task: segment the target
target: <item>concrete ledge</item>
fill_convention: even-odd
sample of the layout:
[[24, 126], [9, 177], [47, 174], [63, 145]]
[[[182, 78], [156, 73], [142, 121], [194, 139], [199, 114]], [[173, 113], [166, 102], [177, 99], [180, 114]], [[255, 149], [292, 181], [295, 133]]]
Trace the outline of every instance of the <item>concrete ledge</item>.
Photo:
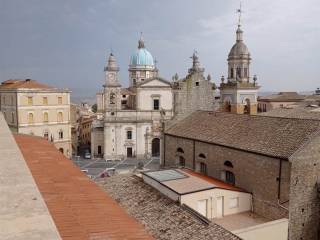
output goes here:
[[1, 112], [0, 113], [0, 239], [5, 240], [44, 240], [61, 240], [60, 236], [53, 221], [45, 203], [36, 185], [29, 169], [13, 137]]

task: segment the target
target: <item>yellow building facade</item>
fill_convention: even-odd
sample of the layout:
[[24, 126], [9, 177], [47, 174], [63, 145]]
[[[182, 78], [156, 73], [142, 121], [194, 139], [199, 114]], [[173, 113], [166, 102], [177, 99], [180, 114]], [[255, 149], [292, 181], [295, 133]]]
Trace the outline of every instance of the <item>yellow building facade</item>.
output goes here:
[[27, 78], [26, 80], [8, 80], [1, 83], [0, 88], [0, 110], [4, 115], [9, 126], [13, 132], [38, 136], [43, 137], [50, 141], [63, 153], [68, 157], [70, 157], [72, 153], [71, 140], [70, 105], [70, 91], [66, 89], [58, 89]]

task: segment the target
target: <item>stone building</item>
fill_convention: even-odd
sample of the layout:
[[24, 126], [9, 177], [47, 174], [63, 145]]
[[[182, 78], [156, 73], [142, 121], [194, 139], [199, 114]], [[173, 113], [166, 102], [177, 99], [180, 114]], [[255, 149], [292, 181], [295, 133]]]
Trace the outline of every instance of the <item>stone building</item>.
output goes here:
[[248, 48], [243, 40], [243, 31], [239, 22], [238, 27], [236, 34], [236, 42], [231, 49], [228, 56], [228, 77], [226, 83], [223, 75], [221, 78], [220, 90], [221, 110], [224, 111], [243, 114], [243, 113], [250, 114], [257, 114], [257, 95], [259, 87], [257, 84], [257, 78], [255, 75], [252, 82], [250, 75], [250, 67], [251, 57]]
[[97, 94], [97, 120], [93, 122], [91, 147], [91, 151], [94, 156], [103, 154], [105, 159], [142, 158], [159, 157], [160, 153], [161, 131], [164, 125], [169, 123], [177, 116], [184, 116], [196, 110], [203, 109], [211, 110], [213, 105], [214, 97], [213, 83], [203, 77], [204, 69], [200, 65], [196, 54], [193, 55], [193, 67], [189, 70], [189, 74], [186, 78], [175, 82], [174, 87], [172, 82], [167, 81], [159, 76], [159, 71], [156, 66], [151, 54], [146, 48], [142, 37], [138, 43], [138, 48], [133, 54], [130, 59], [129, 70], [129, 87], [124, 89], [120, 83], [118, 75], [119, 69], [114, 55], [111, 52], [105, 70], [105, 83], [103, 91]]
[[215, 88], [216, 90], [215, 84], [211, 81], [211, 77], [209, 74], [206, 79], [204, 75], [205, 69], [200, 66], [199, 57], [195, 51], [191, 57], [193, 61], [192, 66], [188, 71], [188, 74], [185, 78], [178, 80], [178, 76], [177, 74], [173, 77], [174, 95], [174, 107], [175, 119], [179, 120], [193, 112], [199, 110], [214, 110], [215, 98], [214, 99]]
[[70, 107], [70, 91], [66, 89], [58, 89], [31, 79], [27, 79], [23, 80], [8, 80], [1, 83], [0, 88], [0, 111], [2, 111], [8, 124], [12, 131], [19, 133], [40, 136], [52, 141], [56, 147], [67, 156], [70, 157], [72, 153], [71, 140]]
[[272, 220], [289, 217], [289, 239], [293, 240], [300, 239], [316, 240], [318, 235], [319, 218], [320, 200], [317, 191], [318, 180], [320, 173], [320, 122], [316, 120], [296, 119], [246, 115], [238, 114], [197, 111], [166, 130], [164, 137], [164, 154], [161, 161], [163, 166], [170, 167], [183, 166], [235, 185], [252, 193], [253, 201], [253, 212]]
[[258, 97], [258, 112], [267, 112], [273, 110], [273, 109], [290, 107], [293, 105], [299, 104], [305, 100], [306, 96], [298, 94], [297, 92], [279, 92], [281, 93], [260, 97]]

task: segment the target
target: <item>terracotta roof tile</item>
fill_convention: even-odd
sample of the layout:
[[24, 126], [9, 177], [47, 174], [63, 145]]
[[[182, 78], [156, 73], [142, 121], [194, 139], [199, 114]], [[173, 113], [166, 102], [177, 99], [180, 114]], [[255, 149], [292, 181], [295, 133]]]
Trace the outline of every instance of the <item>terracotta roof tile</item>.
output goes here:
[[62, 239], [67, 240], [82, 240], [123, 239], [153, 239], [139, 223], [133, 218], [99, 187], [87, 177], [68, 159], [62, 154], [51, 144], [42, 138], [23, 135], [15, 135], [16, 141], [26, 161], [29, 168], [53, 218]]
[[226, 183], [222, 181], [209, 176], [204, 175], [200, 173], [195, 172], [189, 169], [182, 169], [180, 170], [190, 175], [194, 176], [203, 180], [214, 185], [218, 188], [235, 191], [246, 192], [246, 191], [240, 188], [234, 186], [230, 184]]
[[197, 111], [175, 124], [164, 132], [168, 135], [197, 140], [209, 143], [233, 148], [279, 158], [287, 159], [306, 142], [315, 135], [318, 135], [320, 130], [320, 121], [314, 120], [288, 118], [272, 117], [257, 115], [246, 115], [217, 112]]
[[52, 89], [54, 88], [50, 86], [39, 82], [35, 80], [28, 79], [22, 80], [15, 80], [9, 79], [11, 80], [7, 80], [1, 83], [0, 88], [1, 89], [17, 89], [21, 88], [28, 89]]

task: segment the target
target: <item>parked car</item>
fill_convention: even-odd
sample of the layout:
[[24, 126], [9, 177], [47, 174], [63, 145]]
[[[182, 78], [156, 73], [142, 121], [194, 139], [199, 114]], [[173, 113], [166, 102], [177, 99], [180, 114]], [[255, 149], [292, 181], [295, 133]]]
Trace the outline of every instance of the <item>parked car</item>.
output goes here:
[[91, 154], [88, 152], [87, 151], [84, 155], [84, 158], [87, 159], [91, 159]]

